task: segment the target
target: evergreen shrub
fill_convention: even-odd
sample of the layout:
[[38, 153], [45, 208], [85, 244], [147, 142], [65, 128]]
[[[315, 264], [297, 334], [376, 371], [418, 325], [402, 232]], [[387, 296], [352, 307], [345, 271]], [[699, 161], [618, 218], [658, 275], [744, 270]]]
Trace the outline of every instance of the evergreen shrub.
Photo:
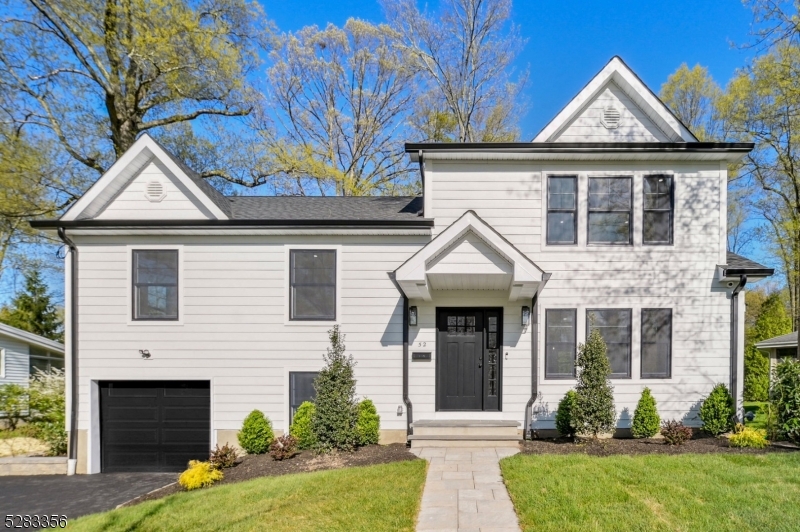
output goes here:
[[575, 390], [569, 390], [561, 400], [558, 405], [558, 409], [556, 413], [555, 421], [557, 430], [562, 436], [569, 437], [575, 436], [574, 435], [575, 430], [573, 426], [573, 411], [577, 396]]
[[772, 401], [776, 411], [778, 434], [782, 437], [796, 444], [800, 444], [800, 361], [792, 359], [787, 359], [777, 364], [774, 381], [771, 392]]
[[607, 354], [606, 345], [599, 331], [595, 328], [588, 337], [586, 344], [579, 345], [576, 367], [578, 371], [576, 391], [576, 399], [573, 411], [573, 426], [577, 434], [584, 435], [590, 435], [597, 439], [598, 434], [614, 432], [616, 417], [613, 394], [613, 387], [610, 382], [611, 369]]
[[652, 437], [658, 433], [660, 426], [660, 418], [657, 411], [656, 402], [649, 388], [645, 387], [643, 391], [634, 413], [631, 429], [632, 434], [634, 438], [648, 438]]
[[700, 408], [699, 415], [703, 423], [703, 430], [708, 433], [715, 436], [729, 431], [732, 427], [732, 421], [735, 414], [733, 398], [725, 385], [720, 383], [715, 386], [709, 395], [703, 402]]
[[290, 428], [290, 435], [295, 438], [299, 449], [311, 449], [314, 445], [315, 441], [314, 434], [312, 430], [312, 419], [315, 414], [315, 408], [314, 403], [304, 401], [295, 413]]
[[369, 399], [364, 399], [358, 405], [358, 419], [357, 423], [358, 445], [362, 446], [367, 445], [379, 443], [380, 418], [373, 402]]
[[249, 454], [265, 454], [274, 439], [274, 434], [270, 420], [260, 410], [253, 410], [244, 420], [242, 428], [238, 434], [238, 440], [241, 447]]

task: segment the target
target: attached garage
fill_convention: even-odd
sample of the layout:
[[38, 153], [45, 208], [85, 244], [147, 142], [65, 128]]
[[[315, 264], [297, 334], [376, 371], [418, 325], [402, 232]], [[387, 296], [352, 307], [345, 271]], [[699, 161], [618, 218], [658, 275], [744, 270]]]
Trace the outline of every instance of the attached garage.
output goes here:
[[103, 472], [171, 472], [185, 469], [189, 460], [196, 459], [207, 460], [210, 449], [210, 383], [206, 381], [117, 381], [100, 383], [100, 393], [101, 455]]

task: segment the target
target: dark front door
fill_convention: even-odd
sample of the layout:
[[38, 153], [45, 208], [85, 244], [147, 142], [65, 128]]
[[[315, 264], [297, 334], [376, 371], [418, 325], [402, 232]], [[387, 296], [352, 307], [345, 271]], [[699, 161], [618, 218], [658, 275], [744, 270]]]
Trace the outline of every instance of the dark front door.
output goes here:
[[500, 406], [501, 322], [501, 311], [490, 309], [437, 309], [437, 398], [437, 410], [499, 410]]
[[167, 382], [163, 381], [119, 381], [100, 383], [101, 443], [102, 472], [140, 471], [180, 471], [186, 468], [189, 460], [207, 460], [210, 448], [210, 383], [206, 381]]

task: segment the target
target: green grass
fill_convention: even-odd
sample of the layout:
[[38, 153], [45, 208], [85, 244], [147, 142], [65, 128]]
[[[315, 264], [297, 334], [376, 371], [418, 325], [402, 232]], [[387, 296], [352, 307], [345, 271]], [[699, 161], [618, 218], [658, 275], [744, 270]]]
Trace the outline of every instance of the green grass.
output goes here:
[[222, 531], [267, 530], [271, 532], [292, 531], [413, 531], [426, 473], [426, 461], [415, 460], [381, 465], [264, 478], [177, 494], [162, 499], [79, 519], [69, 524], [69, 530], [103, 530], [190, 531], [207, 530]]
[[754, 412], [755, 416], [754, 420], [746, 422], [746, 426], [756, 429], [766, 429], [767, 413], [767, 402], [756, 402], [754, 401], [750, 402], [746, 401], [743, 403], [745, 412]]
[[796, 531], [800, 518], [800, 453], [695, 455], [697, 454], [595, 457], [580, 454], [564, 455], [517, 455], [501, 461], [502, 472], [524, 531], [552, 531]]

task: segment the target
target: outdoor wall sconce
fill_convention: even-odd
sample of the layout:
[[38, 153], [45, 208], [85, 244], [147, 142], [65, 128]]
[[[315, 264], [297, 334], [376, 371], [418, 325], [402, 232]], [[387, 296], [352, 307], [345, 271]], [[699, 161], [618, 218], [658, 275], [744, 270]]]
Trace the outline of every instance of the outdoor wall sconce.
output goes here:
[[521, 310], [521, 326], [525, 326], [529, 325], [530, 321], [530, 307], [526, 306], [523, 306]]
[[151, 356], [149, 350], [144, 349], [146, 350], [139, 350], [139, 352], [142, 358], [145, 359], [149, 359]]
[[409, 325], [412, 326], [417, 326], [418, 320], [418, 310], [416, 306], [413, 306], [409, 307]]
[[403, 406], [401, 405], [397, 407], [397, 416], [402, 416], [403, 414]]

